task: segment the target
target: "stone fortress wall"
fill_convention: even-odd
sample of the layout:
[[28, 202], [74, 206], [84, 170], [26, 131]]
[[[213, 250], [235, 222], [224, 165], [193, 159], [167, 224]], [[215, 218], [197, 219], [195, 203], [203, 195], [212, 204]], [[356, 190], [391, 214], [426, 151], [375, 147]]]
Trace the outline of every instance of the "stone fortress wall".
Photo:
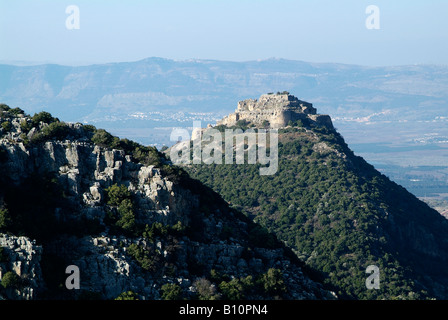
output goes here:
[[271, 128], [277, 128], [286, 127], [290, 121], [294, 121], [308, 119], [312, 121], [317, 125], [333, 128], [331, 118], [327, 115], [317, 114], [317, 110], [310, 103], [303, 101], [288, 93], [284, 92], [275, 94], [262, 94], [259, 99], [247, 99], [239, 102], [235, 113], [228, 115], [216, 124], [231, 126], [236, 125], [238, 121], [243, 120], [256, 126], [263, 126], [264, 121], [268, 121]]

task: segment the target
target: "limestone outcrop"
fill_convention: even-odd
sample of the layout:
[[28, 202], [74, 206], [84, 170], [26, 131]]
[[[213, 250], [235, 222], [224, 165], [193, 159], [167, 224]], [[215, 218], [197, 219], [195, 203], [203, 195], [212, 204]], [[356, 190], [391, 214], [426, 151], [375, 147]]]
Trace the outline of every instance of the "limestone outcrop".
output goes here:
[[0, 300], [5, 299], [31, 300], [35, 298], [37, 291], [43, 289], [45, 285], [42, 276], [42, 272], [40, 264], [42, 252], [42, 246], [37, 245], [35, 241], [31, 240], [27, 237], [21, 236], [20, 237], [4, 234], [0, 234], [0, 246], [1, 250], [0, 261], [0, 282], [7, 274], [12, 272], [22, 279], [20, 285], [7, 287], [3, 295], [0, 293]]

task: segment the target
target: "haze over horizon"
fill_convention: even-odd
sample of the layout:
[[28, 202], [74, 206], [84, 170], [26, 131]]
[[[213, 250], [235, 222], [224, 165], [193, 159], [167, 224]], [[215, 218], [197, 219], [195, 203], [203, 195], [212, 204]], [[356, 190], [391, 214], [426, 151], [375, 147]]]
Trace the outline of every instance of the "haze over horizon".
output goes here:
[[[16, 64], [43, 64], [80, 65], [138, 61], [150, 57], [159, 57], [176, 60], [199, 59], [229, 61], [249, 61], [276, 58], [321, 63], [337, 63], [370, 66], [384, 66], [422, 64], [448, 65], [448, 22], [446, 18], [448, 2], [439, 0], [406, 2], [401, 0], [392, 2], [383, 0], [371, 1], [348, 0], [335, 2], [324, 0], [309, 2], [303, 1], [257, 1], [256, 6], [253, 1], [194, 1], [187, 3], [177, 0], [163, 2], [149, 1], [94, 1], [78, 0], [73, 2], [44, 0], [35, 1], [20, 0], [12, 2], [0, 1], [0, 43], [4, 44], [0, 53], [0, 62]], [[367, 9], [371, 4], [379, 9], [378, 29], [368, 29], [365, 24], [370, 15]], [[70, 29], [66, 26], [72, 22], [74, 12], [67, 9], [73, 4], [79, 11], [79, 28]]]
[[418, 66], [440, 66], [447, 67], [448, 63], [414, 63], [390, 65], [373, 65], [338, 62], [316, 62], [297, 59], [287, 59], [280, 57], [270, 57], [262, 59], [251, 59], [239, 61], [234, 60], [218, 59], [194, 58], [175, 59], [156, 56], [141, 58], [143, 59], [130, 60], [102, 62], [87, 61], [74, 63], [70, 63], [47, 61], [10, 60], [0, 60], [0, 64], [14, 66], [18, 66], [25, 67], [29, 66], [52, 65], [58, 65], [64, 67], [87, 67], [97, 65], [102, 65], [126, 63], [133, 63], [150, 59], [162, 59], [175, 62], [208, 61], [236, 63], [259, 62], [276, 60], [281, 61], [289, 61], [300, 62], [319, 65], [325, 64], [334, 65], [342, 65], [363, 67], [370, 68], [395, 67]]

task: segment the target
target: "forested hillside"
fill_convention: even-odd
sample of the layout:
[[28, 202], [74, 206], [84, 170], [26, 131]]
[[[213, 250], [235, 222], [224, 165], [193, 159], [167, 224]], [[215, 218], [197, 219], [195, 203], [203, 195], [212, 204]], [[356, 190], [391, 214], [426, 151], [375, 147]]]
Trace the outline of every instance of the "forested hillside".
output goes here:
[[[278, 172], [271, 176], [260, 176], [259, 165], [241, 164], [205, 165], [207, 164], [185, 166], [190, 175], [200, 180], [222, 195], [230, 204], [273, 232], [310, 266], [319, 270], [324, 281], [339, 288], [340, 297], [360, 299], [407, 299], [448, 298], [446, 265], [448, 254], [448, 222], [437, 212], [382, 174], [351, 151], [337, 131], [323, 127], [310, 128], [297, 123], [279, 130], [279, 159]], [[371, 264], [380, 268], [380, 290], [366, 290], [366, 268]]]

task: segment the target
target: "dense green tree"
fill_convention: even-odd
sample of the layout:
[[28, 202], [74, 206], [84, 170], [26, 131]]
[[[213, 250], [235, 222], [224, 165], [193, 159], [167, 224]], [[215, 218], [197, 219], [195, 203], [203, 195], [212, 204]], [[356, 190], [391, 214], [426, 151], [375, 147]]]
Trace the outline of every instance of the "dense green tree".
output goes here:
[[0, 104], [0, 112], [7, 111], [9, 111], [11, 109], [7, 104], [1, 103]]
[[9, 113], [16, 116], [19, 115], [23, 115], [25, 114], [24, 110], [20, 109], [22, 108], [15, 107], [17, 108], [12, 108], [8, 110]]
[[114, 300], [139, 300], [138, 297], [138, 296], [135, 292], [131, 291], [127, 291], [122, 293]]
[[263, 288], [266, 292], [275, 295], [282, 294], [286, 292], [287, 291], [286, 287], [281, 270], [273, 268], [270, 268], [266, 273], [262, 274], [260, 279], [259, 281]]
[[164, 300], [181, 300], [182, 296], [182, 290], [180, 286], [176, 284], [168, 283], [164, 284], [161, 288], [161, 293], [162, 291], [161, 298]]
[[135, 231], [136, 225], [136, 220], [135, 216], [134, 209], [132, 202], [130, 199], [125, 199], [119, 204], [118, 209], [119, 218], [116, 224], [120, 227], [124, 229], [126, 231], [131, 232]]
[[248, 276], [239, 278], [235, 277], [228, 279], [229, 278], [221, 275], [221, 281], [218, 286], [220, 291], [222, 294], [224, 299], [231, 300], [238, 300], [247, 299], [248, 296], [256, 291], [256, 285], [253, 279], [253, 276], [249, 275]]
[[106, 147], [113, 147], [118, 143], [119, 139], [115, 137], [104, 129], [98, 129], [94, 134], [91, 139], [92, 142], [101, 146]]
[[12, 271], [7, 271], [3, 276], [0, 283], [5, 289], [10, 288], [18, 288], [21, 286], [22, 280], [16, 273]]
[[139, 264], [142, 268], [148, 271], [155, 271], [155, 269], [158, 263], [159, 259], [159, 258], [156, 253], [136, 244], [131, 244], [127, 249], [127, 253], [135, 259]]
[[43, 111], [38, 113], [37, 113], [32, 117], [32, 121], [34, 125], [34, 126], [38, 126], [40, 123], [41, 122], [48, 124], [49, 124], [55, 121], [55, 119], [49, 112]]
[[9, 121], [5, 121], [1, 123], [1, 126], [4, 132], [9, 132], [11, 130], [12, 126], [12, 125]]
[[130, 199], [131, 195], [131, 193], [125, 185], [121, 185], [113, 184], [113, 185], [105, 189], [107, 202], [110, 205], [115, 206], [119, 206], [123, 200], [128, 199]]

